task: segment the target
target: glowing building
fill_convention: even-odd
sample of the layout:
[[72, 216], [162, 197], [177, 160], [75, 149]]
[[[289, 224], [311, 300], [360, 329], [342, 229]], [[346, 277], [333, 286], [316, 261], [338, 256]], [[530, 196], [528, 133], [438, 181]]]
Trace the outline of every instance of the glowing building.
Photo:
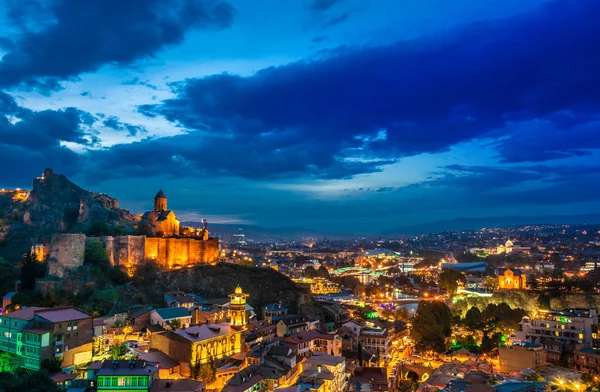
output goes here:
[[243, 293], [242, 288], [238, 286], [233, 294], [229, 294], [230, 302], [230, 320], [231, 326], [236, 327], [240, 327], [245, 328], [247, 324], [246, 309], [246, 302], [249, 295], [245, 293]]

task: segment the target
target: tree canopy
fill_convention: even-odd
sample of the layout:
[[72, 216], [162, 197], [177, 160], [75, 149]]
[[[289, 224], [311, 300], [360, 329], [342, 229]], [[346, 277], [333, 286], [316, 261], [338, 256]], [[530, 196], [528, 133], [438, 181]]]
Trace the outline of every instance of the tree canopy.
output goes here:
[[445, 351], [445, 338], [450, 336], [451, 332], [452, 314], [449, 308], [444, 302], [438, 301], [421, 301], [418, 306], [416, 314], [412, 322], [411, 337], [415, 342], [415, 348], [420, 351], [423, 350], [432, 350], [440, 353]]
[[439, 287], [446, 290], [449, 295], [455, 295], [460, 285], [466, 284], [466, 276], [462, 272], [458, 272], [449, 268], [445, 268], [442, 272], [439, 277]]

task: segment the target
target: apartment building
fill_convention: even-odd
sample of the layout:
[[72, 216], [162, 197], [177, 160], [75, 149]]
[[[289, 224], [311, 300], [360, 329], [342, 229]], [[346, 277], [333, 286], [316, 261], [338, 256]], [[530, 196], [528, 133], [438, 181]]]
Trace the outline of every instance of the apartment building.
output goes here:
[[43, 308], [37, 307], [32, 307], [5, 314], [0, 316], [0, 350], [11, 353], [16, 355], [22, 367], [33, 370], [39, 370], [44, 359], [60, 359], [64, 368], [90, 361], [92, 356], [93, 320], [91, 316], [72, 307]]
[[499, 372], [507, 374], [515, 372], [519, 372], [524, 369], [535, 369], [546, 365], [546, 353], [543, 348], [542, 345], [528, 342], [524, 342], [520, 343], [516, 343], [510, 346], [503, 346], [499, 347]]

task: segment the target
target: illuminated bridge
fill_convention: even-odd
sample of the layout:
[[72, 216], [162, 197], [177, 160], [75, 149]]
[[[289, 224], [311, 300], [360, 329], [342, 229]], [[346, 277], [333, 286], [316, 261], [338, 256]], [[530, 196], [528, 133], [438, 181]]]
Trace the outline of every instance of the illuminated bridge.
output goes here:
[[376, 278], [384, 274], [384, 271], [375, 271], [367, 268], [357, 267], [344, 267], [331, 272], [331, 275], [336, 276], [361, 276], [368, 275], [372, 277], [372, 278]]

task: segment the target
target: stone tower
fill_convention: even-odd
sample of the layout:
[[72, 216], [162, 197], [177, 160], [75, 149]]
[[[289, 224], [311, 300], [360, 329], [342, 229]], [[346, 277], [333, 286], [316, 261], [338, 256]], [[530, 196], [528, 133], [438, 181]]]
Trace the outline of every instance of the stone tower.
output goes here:
[[161, 189], [157, 194], [154, 199], [154, 210], [157, 211], [166, 211], [167, 209], [167, 198]]
[[230, 322], [231, 326], [240, 327], [245, 328], [247, 323], [246, 310], [246, 300], [249, 295], [245, 293], [243, 293], [242, 288], [238, 286], [233, 294], [229, 294], [230, 302]]

